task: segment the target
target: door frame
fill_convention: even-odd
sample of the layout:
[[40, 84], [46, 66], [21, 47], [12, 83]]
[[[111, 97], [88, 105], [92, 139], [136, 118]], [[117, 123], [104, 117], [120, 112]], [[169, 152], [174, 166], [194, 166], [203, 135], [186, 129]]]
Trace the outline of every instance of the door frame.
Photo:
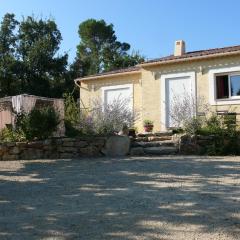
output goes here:
[[130, 102], [130, 107], [133, 112], [133, 84], [123, 84], [121, 85], [114, 85], [101, 87], [102, 93], [102, 97], [101, 95], [102, 99], [103, 107], [104, 110], [105, 102], [105, 92], [109, 90], [115, 90], [120, 89], [129, 88], [131, 93]]
[[167, 129], [166, 122], [167, 124], [167, 115], [166, 110], [167, 112], [166, 105], [166, 99], [167, 95], [166, 90], [167, 92], [166, 86], [166, 82], [168, 79], [175, 78], [181, 78], [186, 77], [190, 78], [190, 84], [191, 82], [190, 90], [191, 88], [191, 92], [196, 98], [196, 73], [193, 71], [189, 71], [191, 72], [185, 72], [170, 74], [165, 74], [161, 75], [161, 82], [160, 86], [161, 102], [160, 106], [161, 106], [160, 112], [161, 114], [161, 129], [162, 131], [166, 131]]

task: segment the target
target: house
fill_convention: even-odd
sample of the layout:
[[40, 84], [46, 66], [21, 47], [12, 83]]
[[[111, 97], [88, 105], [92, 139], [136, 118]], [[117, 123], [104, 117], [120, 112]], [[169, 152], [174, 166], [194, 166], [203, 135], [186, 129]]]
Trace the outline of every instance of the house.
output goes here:
[[58, 113], [60, 122], [55, 133], [54, 134], [56, 137], [65, 135], [64, 116], [64, 103], [63, 99], [51, 98], [49, 98], [37, 96], [25, 94], [20, 94], [22, 95], [10, 96], [0, 98], [0, 130], [4, 128], [8, 125], [10, 125], [14, 126], [15, 122], [16, 115], [22, 112], [29, 113], [34, 107], [39, 108], [43, 107], [44, 106], [52, 106]]
[[76, 79], [75, 82], [80, 88], [81, 108], [91, 108], [91, 99], [98, 97], [102, 98], [102, 101], [108, 103], [118, 96], [132, 96], [129, 105], [134, 111], [138, 110], [140, 114], [138, 119], [135, 124], [139, 131], [143, 130], [142, 122], [145, 118], [154, 121], [154, 131], [164, 131], [171, 127], [171, 118], [169, 112], [174, 94], [181, 96], [186, 93], [194, 97], [201, 96], [208, 102], [211, 109], [217, 112], [223, 112], [234, 111], [240, 114], [240, 46], [235, 46], [190, 52], [185, 52], [185, 43], [182, 39], [175, 42], [174, 54], [169, 56], [144, 62], [133, 67], [94, 75]]

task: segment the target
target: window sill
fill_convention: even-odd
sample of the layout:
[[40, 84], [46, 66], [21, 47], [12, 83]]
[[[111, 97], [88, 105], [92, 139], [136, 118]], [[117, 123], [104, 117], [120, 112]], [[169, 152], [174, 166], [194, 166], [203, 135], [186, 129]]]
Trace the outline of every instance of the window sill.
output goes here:
[[225, 105], [240, 105], [240, 98], [235, 98], [230, 99], [226, 99], [220, 100], [221, 99], [215, 100], [212, 102], [210, 102], [210, 105], [216, 106]]

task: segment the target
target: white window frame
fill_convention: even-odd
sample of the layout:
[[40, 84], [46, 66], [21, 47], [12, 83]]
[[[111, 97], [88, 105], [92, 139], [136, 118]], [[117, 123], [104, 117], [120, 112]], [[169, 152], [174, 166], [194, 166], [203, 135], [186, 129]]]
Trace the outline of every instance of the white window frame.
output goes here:
[[129, 88], [131, 93], [130, 106], [130, 107], [133, 112], [133, 84], [124, 84], [122, 85], [116, 85], [106, 86], [101, 88], [102, 92], [102, 96], [103, 108], [104, 110], [105, 102], [105, 92], [109, 90], [115, 90], [120, 89]]
[[[240, 66], [237, 66], [233, 67], [224, 68], [216, 69], [211, 69], [209, 72], [209, 101], [210, 105], [215, 105], [213, 106], [220, 105], [229, 105], [240, 104], [240, 96], [231, 96], [230, 79], [231, 76], [240, 75]], [[228, 75], [229, 96], [229, 98], [217, 99], [216, 76], [220, 76], [218, 75]]]

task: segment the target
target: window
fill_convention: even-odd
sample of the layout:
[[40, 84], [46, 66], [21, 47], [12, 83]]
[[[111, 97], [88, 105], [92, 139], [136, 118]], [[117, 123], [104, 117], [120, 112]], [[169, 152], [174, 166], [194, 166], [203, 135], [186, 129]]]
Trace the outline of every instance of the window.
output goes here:
[[240, 98], [240, 74], [225, 74], [221, 75], [217, 75], [216, 78], [216, 98], [219, 99], [223, 99]]
[[221, 99], [228, 98], [229, 96], [229, 92], [228, 79], [228, 75], [223, 75], [221, 76], [216, 76], [216, 83], [217, 95], [217, 99]]
[[230, 80], [231, 92], [231, 96], [240, 96], [240, 75], [233, 75], [235, 76], [230, 76]]

